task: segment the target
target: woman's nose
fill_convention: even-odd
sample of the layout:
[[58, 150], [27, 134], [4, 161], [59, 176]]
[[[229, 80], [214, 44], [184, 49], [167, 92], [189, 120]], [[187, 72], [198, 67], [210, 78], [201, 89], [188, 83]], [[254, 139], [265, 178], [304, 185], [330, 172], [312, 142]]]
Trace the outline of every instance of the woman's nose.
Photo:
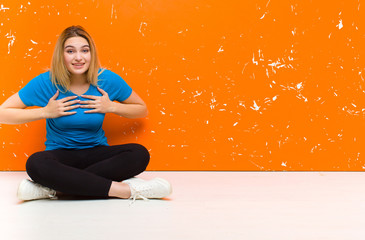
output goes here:
[[81, 60], [82, 59], [81, 54], [80, 52], [77, 52], [75, 56], [75, 60]]

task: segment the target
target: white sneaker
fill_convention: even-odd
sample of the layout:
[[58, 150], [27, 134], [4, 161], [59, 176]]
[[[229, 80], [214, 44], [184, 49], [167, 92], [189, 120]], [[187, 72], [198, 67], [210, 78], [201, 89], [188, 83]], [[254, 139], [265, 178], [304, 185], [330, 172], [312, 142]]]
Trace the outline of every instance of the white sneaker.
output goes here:
[[127, 183], [130, 182], [139, 183], [146, 182], [146, 180], [140, 178], [134, 177], [132, 178], [130, 178], [123, 181], [121, 181]]
[[160, 178], [155, 178], [151, 180], [147, 181], [140, 179], [136, 178], [132, 178], [124, 181], [123, 182], [128, 184], [130, 186], [131, 190], [131, 196], [130, 198], [134, 200], [139, 199], [141, 199], [148, 200], [149, 198], [154, 199], [158, 198], [157, 199], [166, 197], [172, 193], [172, 189], [171, 185], [167, 180]]
[[27, 200], [47, 199], [57, 199], [56, 195], [56, 191], [38, 184], [26, 179], [24, 179], [19, 185], [18, 189], [17, 196], [20, 200], [29, 201]]

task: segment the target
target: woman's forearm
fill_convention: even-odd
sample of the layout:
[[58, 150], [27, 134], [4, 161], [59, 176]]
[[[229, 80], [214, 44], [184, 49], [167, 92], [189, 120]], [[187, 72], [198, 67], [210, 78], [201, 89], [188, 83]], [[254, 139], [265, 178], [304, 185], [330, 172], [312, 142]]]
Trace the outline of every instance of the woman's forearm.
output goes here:
[[46, 118], [45, 113], [43, 108], [26, 109], [10, 108], [1, 108], [0, 106], [0, 124], [21, 124], [29, 122]]
[[109, 112], [116, 114], [123, 117], [132, 119], [137, 118], [143, 118], [147, 116], [148, 115], [148, 111], [146, 105], [140, 104], [128, 104], [116, 102], [112, 102], [112, 104]]

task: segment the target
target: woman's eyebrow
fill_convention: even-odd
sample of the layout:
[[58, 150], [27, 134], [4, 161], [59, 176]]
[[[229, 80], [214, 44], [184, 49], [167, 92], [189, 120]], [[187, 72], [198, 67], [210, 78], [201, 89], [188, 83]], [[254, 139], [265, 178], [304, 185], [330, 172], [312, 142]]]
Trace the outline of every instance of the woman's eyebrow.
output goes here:
[[[66, 48], [70, 48], [68, 47], [74, 48], [75, 48], [75, 47], [71, 45], [67, 45], [67, 46], [64, 47]], [[88, 45], [83, 45], [81, 48], [87, 47], [90, 48], [90, 46]]]

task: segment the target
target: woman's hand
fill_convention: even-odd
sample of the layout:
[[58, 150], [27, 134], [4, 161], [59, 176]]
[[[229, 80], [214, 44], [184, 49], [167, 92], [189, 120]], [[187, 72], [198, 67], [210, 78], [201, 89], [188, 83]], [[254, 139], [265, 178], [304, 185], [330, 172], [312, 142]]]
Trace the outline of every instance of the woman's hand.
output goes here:
[[92, 100], [82, 101], [80, 101], [80, 107], [83, 108], [88, 108], [93, 110], [88, 110], [84, 112], [87, 113], [106, 113], [113, 112], [113, 103], [109, 98], [108, 93], [104, 91], [104, 90], [98, 87], [97, 88], [102, 95], [102, 96], [82, 95], [82, 97], [87, 98]]
[[44, 109], [45, 118], [56, 118], [58, 117], [72, 115], [76, 113], [77, 112], [68, 112], [71, 110], [75, 109], [79, 107], [79, 105], [73, 105], [80, 102], [80, 100], [72, 100], [78, 97], [76, 96], [66, 97], [62, 99], [56, 100], [59, 94], [59, 90], [57, 90], [56, 94], [51, 98], [50, 99], [47, 105]]

